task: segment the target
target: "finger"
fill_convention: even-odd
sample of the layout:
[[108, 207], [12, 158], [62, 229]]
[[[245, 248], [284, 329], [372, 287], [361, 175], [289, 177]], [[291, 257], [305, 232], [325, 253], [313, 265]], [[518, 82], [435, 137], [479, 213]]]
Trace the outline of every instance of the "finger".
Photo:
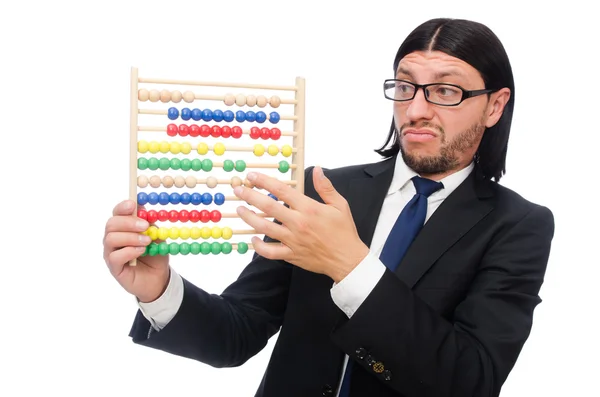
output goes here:
[[130, 200], [125, 200], [117, 204], [113, 209], [113, 216], [125, 215], [129, 215], [133, 214], [136, 209], [136, 204], [134, 201]]
[[247, 175], [247, 179], [255, 185], [256, 187], [267, 190], [280, 200], [290, 206], [290, 208], [300, 208], [306, 201], [306, 197], [300, 192], [289, 185], [277, 179], [261, 173], [256, 172], [252, 172]]
[[111, 232], [106, 235], [105, 240], [105, 246], [106, 250], [111, 251], [124, 247], [133, 246], [131, 247], [140, 246], [146, 246], [152, 242], [152, 240], [149, 236], [142, 234], [138, 233], [124, 232]]
[[107, 222], [105, 228], [105, 234], [108, 233], [117, 231], [130, 232], [142, 232], [148, 229], [149, 225], [148, 221], [131, 216], [112, 216]]
[[110, 252], [105, 259], [108, 266], [112, 274], [117, 275], [121, 273], [124, 266], [130, 262], [131, 260], [136, 259], [142, 255], [145, 251], [145, 247], [141, 246], [136, 247], [126, 247]]
[[242, 206], [237, 208], [237, 212], [241, 219], [254, 229], [257, 233], [265, 235], [273, 239], [281, 241], [285, 241], [287, 236], [289, 236], [289, 229], [282, 225], [269, 220], [257, 215], [252, 211], [245, 207]]
[[233, 191], [236, 196], [244, 201], [260, 210], [269, 216], [277, 219], [283, 223], [287, 223], [291, 221], [292, 217], [294, 216], [293, 211], [274, 199], [256, 190], [242, 186], [237, 186]]
[[316, 165], [313, 172], [313, 184], [316, 191], [323, 200], [325, 204], [331, 205], [339, 209], [346, 208], [347, 202], [344, 197], [339, 194], [334, 187], [331, 181], [325, 175], [322, 168]]
[[292, 260], [293, 252], [290, 248], [283, 244], [273, 243], [268, 243], [264, 241], [257, 237], [253, 237], [251, 240], [253, 247], [254, 251], [259, 255], [264, 257], [268, 259], [279, 260]]

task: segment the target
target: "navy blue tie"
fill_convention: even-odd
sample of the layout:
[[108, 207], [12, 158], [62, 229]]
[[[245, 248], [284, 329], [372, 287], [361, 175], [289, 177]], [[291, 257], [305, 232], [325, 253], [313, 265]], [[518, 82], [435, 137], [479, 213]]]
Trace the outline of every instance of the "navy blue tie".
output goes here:
[[[433, 193], [443, 188], [443, 183], [416, 176], [412, 178], [416, 193], [404, 208], [395, 223], [387, 239], [380, 256], [381, 261], [392, 271], [397, 268], [406, 252], [425, 222], [428, 205], [428, 197]], [[349, 359], [340, 392], [340, 397], [348, 397], [350, 389], [350, 381], [353, 361]]]

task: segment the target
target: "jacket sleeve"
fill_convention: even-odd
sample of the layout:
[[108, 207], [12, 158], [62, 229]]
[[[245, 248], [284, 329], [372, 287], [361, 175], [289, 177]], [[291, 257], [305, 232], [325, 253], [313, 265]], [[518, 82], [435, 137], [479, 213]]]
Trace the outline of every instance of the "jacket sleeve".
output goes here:
[[500, 236], [487, 250], [467, 296], [457, 307], [451, 321], [444, 319], [422, 300], [388, 269], [372, 292], [350, 319], [344, 318], [333, 331], [332, 338], [362, 369], [405, 397], [430, 396], [443, 397], [498, 396], [502, 385], [514, 365], [531, 329], [534, 309], [541, 301], [538, 295], [543, 281], [554, 231], [553, 214], [545, 207], [537, 206], [519, 222]]

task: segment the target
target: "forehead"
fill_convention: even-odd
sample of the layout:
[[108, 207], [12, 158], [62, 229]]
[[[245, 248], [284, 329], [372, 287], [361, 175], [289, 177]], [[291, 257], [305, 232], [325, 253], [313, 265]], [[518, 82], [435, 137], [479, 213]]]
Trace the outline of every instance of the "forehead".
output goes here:
[[436, 81], [442, 79], [452, 79], [459, 80], [464, 83], [471, 82], [475, 84], [484, 83], [478, 71], [473, 67], [462, 60], [439, 51], [418, 51], [406, 55], [400, 62], [396, 71], [397, 75], [405, 76], [422, 83]]

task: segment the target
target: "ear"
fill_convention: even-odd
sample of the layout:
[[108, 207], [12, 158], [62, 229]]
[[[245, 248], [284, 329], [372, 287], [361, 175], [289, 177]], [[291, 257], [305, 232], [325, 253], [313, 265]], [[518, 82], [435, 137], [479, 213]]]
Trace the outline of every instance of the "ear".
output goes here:
[[491, 95], [490, 101], [486, 110], [487, 119], [485, 124], [487, 128], [494, 126], [498, 121], [502, 115], [505, 107], [510, 98], [511, 93], [509, 88], [504, 88]]

